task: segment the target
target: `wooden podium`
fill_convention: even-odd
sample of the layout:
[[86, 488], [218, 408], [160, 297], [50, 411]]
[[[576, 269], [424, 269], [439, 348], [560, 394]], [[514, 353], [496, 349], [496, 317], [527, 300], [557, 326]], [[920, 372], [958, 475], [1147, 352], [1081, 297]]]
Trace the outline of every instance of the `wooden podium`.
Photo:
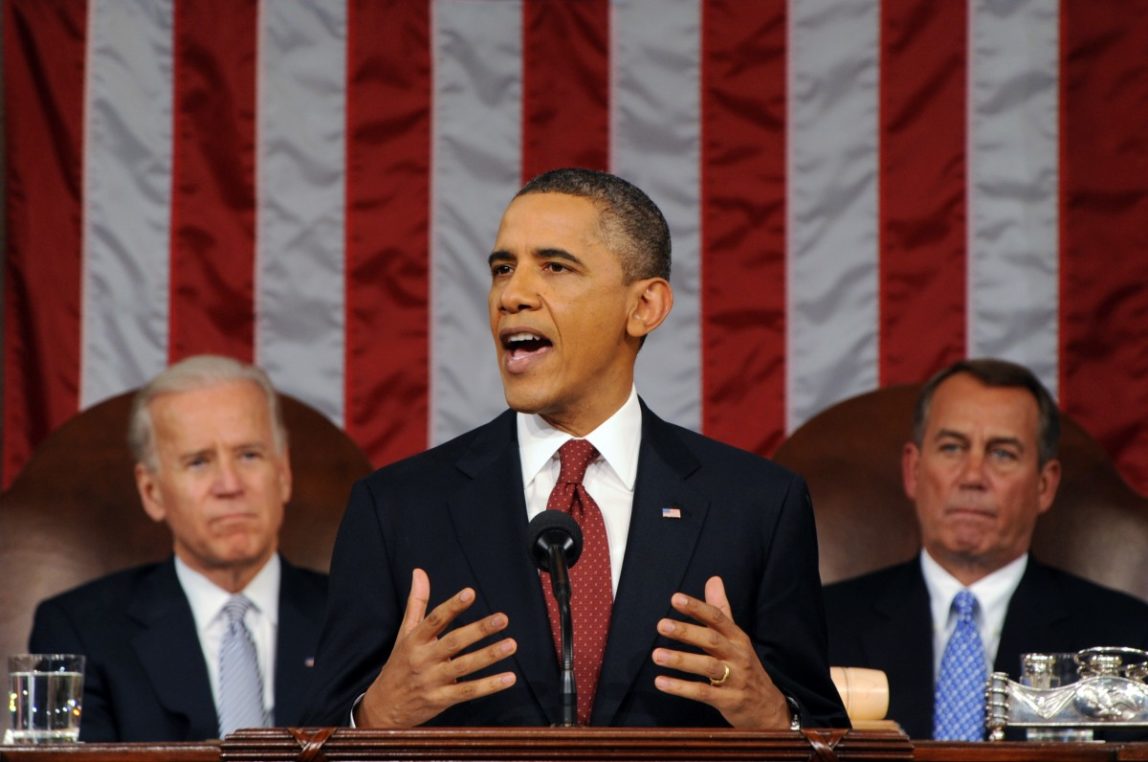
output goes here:
[[420, 729], [401, 731], [354, 730], [345, 728], [276, 728], [240, 731], [218, 742], [186, 743], [73, 744], [49, 746], [0, 746], [0, 762], [367, 762], [398, 760], [481, 760], [761, 760], [829, 762], [855, 760], [917, 760], [921, 762], [1148, 762], [1148, 744], [1019, 742], [971, 743], [913, 741], [896, 731], [842, 731], [813, 729], [800, 732], [750, 732], [721, 729], [507, 728]]

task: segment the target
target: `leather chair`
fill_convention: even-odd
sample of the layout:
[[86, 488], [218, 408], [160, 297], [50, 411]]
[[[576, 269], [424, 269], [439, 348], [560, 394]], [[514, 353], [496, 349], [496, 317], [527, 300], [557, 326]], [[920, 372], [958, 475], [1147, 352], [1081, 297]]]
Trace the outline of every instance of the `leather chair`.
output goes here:
[[[828, 583], [906, 560], [918, 552], [920, 541], [912, 504], [902, 491], [901, 448], [911, 438], [912, 416], [919, 384], [889, 387], [848, 399], [823, 411], [799, 428], [780, 446], [773, 459], [802, 474], [808, 481], [813, 501], [819, 540], [822, 582]], [[1101, 446], [1078, 423], [1063, 415], [1060, 454], [1063, 478], [1052, 509], [1038, 520], [1032, 550], [1041, 560], [1148, 601], [1148, 500], [1128, 487]]]
[[[110, 572], [167, 557], [172, 551], [171, 536], [165, 525], [152, 522], [141, 507], [134, 479], [134, 461], [125, 442], [132, 392], [101, 402], [76, 416], [47, 438], [12, 485], [0, 498], [0, 657], [25, 651], [35, 605], [44, 598]], [[284, 416], [289, 435], [294, 488], [280, 536], [281, 551], [295, 564], [327, 571], [334, 538], [353, 481], [372, 470], [368, 460], [347, 435], [318, 411], [291, 397], [281, 395]]]

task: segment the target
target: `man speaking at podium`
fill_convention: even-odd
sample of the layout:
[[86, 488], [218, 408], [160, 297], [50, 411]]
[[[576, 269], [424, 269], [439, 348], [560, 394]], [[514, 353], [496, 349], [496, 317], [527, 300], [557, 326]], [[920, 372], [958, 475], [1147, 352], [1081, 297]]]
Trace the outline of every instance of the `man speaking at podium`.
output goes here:
[[528, 550], [527, 521], [548, 507], [570, 511], [582, 527], [586, 546], [571, 573], [578, 724], [628, 726], [728, 726], [765, 729], [849, 724], [828, 672], [814, 527], [807, 490], [801, 478], [760, 458], [666, 423], [645, 407], [634, 389], [634, 363], [643, 339], [663, 322], [672, 307], [669, 230], [659, 210], [642, 191], [614, 175], [570, 168], [546, 173], [524, 186], [505, 211], [490, 260], [489, 318], [509, 411], [446, 444], [385, 468], [355, 485], [334, 549], [328, 616], [316, 661], [316, 693], [308, 723], [403, 728], [424, 725], [558, 725], [562, 699], [547, 576], [536, 571]]

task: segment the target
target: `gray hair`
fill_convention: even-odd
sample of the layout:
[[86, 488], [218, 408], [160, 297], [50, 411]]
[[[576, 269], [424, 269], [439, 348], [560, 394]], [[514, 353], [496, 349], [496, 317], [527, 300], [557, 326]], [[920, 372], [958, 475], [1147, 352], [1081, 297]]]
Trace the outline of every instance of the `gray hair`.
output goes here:
[[189, 357], [168, 367], [137, 392], [133, 399], [129, 421], [128, 444], [136, 461], [152, 471], [158, 467], [154, 429], [150, 411], [150, 403], [161, 395], [199, 390], [227, 383], [246, 381], [256, 384], [264, 393], [272, 426], [273, 444], [279, 453], [285, 452], [287, 444], [287, 432], [278, 395], [266, 373], [256, 366], [223, 356], [206, 354]]
[[985, 386], [1000, 388], [1020, 388], [1026, 390], [1032, 395], [1038, 406], [1038, 462], [1040, 466], [1057, 457], [1061, 426], [1056, 402], [1048, 391], [1031, 370], [1021, 365], [1003, 360], [991, 358], [964, 359], [947, 367], [936, 374], [924, 385], [918, 397], [914, 413], [913, 441], [920, 447], [923, 443], [925, 424], [934, 393], [943, 382], [954, 375], [968, 374]]

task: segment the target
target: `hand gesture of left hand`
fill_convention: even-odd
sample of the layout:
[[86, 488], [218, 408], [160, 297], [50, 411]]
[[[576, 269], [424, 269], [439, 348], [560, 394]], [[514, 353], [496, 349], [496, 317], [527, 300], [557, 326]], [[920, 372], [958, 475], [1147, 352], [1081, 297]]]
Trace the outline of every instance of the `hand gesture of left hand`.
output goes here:
[[706, 580], [705, 602], [679, 592], [672, 597], [671, 604], [675, 610], [700, 623], [695, 624], [664, 618], [658, 622], [658, 632], [668, 638], [701, 649], [703, 654], [660, 648], [653, 650], [652, 658], [656, 664], [707, 678], [707, 682], [680, 679], [661, 674], [655, 680], [655, 686], [663, 692], [705, 703], [717, 709], [735, 729], [789, 729], [790, 713], [786, 700], [765, 671], [746, 633], [734, 623], [730, 606], [721, 578], [716, 576]]

